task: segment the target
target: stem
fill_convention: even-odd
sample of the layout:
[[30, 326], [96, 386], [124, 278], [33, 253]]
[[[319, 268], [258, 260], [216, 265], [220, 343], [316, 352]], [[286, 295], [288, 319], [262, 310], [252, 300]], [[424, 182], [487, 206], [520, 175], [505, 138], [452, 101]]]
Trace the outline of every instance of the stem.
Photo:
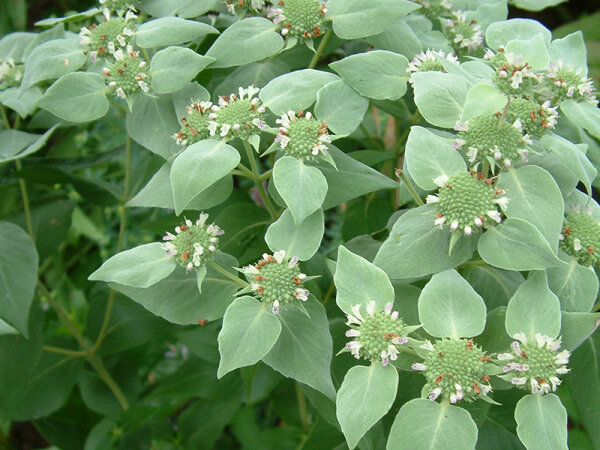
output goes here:
[[110, 375], [99, 358], [94, 353], [94, 349], [89, 346], [82, 335], [63, 308], [56, 302], [51, 294], [42, 282], [38, 282], [38, 288], [61, 320], [69, 329], [71, 333], [80, 346], [89, 362], [112, 392], [123, 410], [129, 409], [129, 404], [119, 387]]
[[245, 164], [239, 163], [237, 167], [243, 174], [243, 175], [252, 180], [254, 180], [254, 176], [253, 172], [244, 165]]
[[502, 127], [504, 123], [509, 107], [510, 103], [510, 99], [508, 99], [507, 103], [504, 108], [501, 116], [499, 122], [498, 127], [499, 131]]
[[43, 345], [42, 348], [45, 351], [71, 356], [75, 357], [86, 356], [86, 353], [83, 351], [75, 351], [47, 345]]
[[[25, 181], [23, 178], [19, 177], [19, 184], [22, 197], [27, 229], [29, 235], [33, 242], [35, 239], [33, 231], [31, 214], [30, 209], [27, 189]], [[17, 171], [21, 171], [22, 167], [20, 159], [16, 159], [15, 163]]]
[[321, 55], [322, 57], [322, 52], [324, 48], [332, 34], [332, 29], [330, 28], [325, 34], [322, 39], [315, 53], [312, 58], [308, 67], [310, 69], [314, 69], [316, 66], [320, 57]]
[[385, 150], [384, 146], [382, 145], [373, 138], [366, 128], [364, 124], [361, 123], [359, 126], [361, 130], [365, 135], [366, 137], [373, 146], [382, 150]]
[[332, 281], [324, 297], [322, 304], [325, 306], [331, 297], [334, 291], [335, 287], [335, 285], [333, 281]]
[[6, 112], [5, 108], [1, 105], [0, 106], [0, 112], [2, 116], [5, 126], [6, 129], [10, 129], [11, 127], [11, 125], [7, 115]]
[[241, 286], [241, 287], [245, 287], [249, 284], [238, 277], [232, 274], [228, 271], [213, 261], [211, 260], [207, 260], [208, 266], [209, 265], [220, 273]]
[[260, 196], [267, 209], [273, 220], [277, 220], [277, 214], [273, 206], [270, 201], [262, 183], [260, 180], [261, 176], [255, 158], [254, 153], [249, 143], [245, 139], [243, 142], [246, 152], [248, 158], [250, 163], [254, 181], [257, 187]]
[[419, 206], [423, 206], [425, 204], [410, 181], [402, 169], [401, 171], [401, 169], [397, 171], [397, 175], [399, 176], [409, 192], [415, 201]]
[[259, 180], [261, 183], [268, 180], [272, 175], [272, 169], [269, 169], [269, 170], [265, 172], [261, 175]]
[[305, 396], [301, 388], [300, 383], [296, 381], [295, 384], [296, 391], [300, 416], [302, 424], [303, 429], [306, 431], [310, 430], [310, 419], [308, 415], [306, 400]]

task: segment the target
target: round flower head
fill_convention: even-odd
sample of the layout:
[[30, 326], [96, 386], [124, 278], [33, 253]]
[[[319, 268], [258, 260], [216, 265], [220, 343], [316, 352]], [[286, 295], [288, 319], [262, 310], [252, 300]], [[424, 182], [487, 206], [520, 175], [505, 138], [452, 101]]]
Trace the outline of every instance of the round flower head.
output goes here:
[[540, 85], [540, 77], [533, 71], [529, 65], [521, 56], [506, 52], [502, 50], [493, 56], [487, 53], [488, 57], [486, 58], [495, 70], [494, 82], [500, 91], [508, 95], [529, 95], [533, 93], [534, 89]]
[[175, 228], [176, 235], [167, 232], [163, 239], [164, 242], [162, 248], [167, 251], [167, 255], [174, 257], [179, 264], [189, 270], [195, 267], [199, 267], [204, 266], [217, 250], [218, 246], [218, 236], [224, 234], [224, 231], [214, 224], [206, 225], [208, 214], [201, 213], [198, 220], [194, 223], [187, 218], [184, 223]]
[[428, 351], [422, 363], [413, 363], [412, 369], [422, 372], [427, 381], [423, 391], [428, 394], [428, 398], [433, 401], [437, 400], [439, 397], [447, 399], [454, 404], [461, 400], [472, 401], [482, 396], [486, 396], [492, 389], [489, 383], [489, 377], [486, 373], [486, 366], [491, 358], [485, 354], [479, 346], [469, 339], [441, 339], [432, 344], [428, 341], [420, 347]]
[[585, 266], [600, 266], [600, 224], [591, 217], [591, 209], [587, 208], [582, 209], [578, 206], [572, 205], [572, 212], [567, 213], [564, 221], [562, 233], [559, 238], [561, 239], [560, 245], [563, 250], [577, 259], [579, 263]]
[[24, 64], [16, 64], [12, 58], [8, 58], [5, 60], [0, 59], [0, 91], [12, 87], [18, 87], [22, 78], [24, 70]]
[[464, 12], [457, 11], [455, 14], [455, 18], [445, 20], [445, 27], [446, 34], [452, 43], [459, 49], [466, 49], [469, 53], [480, 47], [483, 43], [483, 33], [480, 26], [473, 20], [469, 21]]
[[300, 272], [297, 257], [286, 257], [286, 252], [282, 250], [274, 253], [273, 255], [263, 254], [263, 258], [254, 265], [245, 266], [243, 270], [250, 284], [252, 290], [258, 298], [262, 301], [272, 305], [272, 313], [278, 314], [281, 306], [291, 303], [303, 302], [308, 299], [309, 291], [302, 286], [303, 281], [307, 276]]
[[229, 12], [232, 14], [240, 13], [244, 13], [248, 10], [259, 11], [263, 8], [265, 4], [264, 0], [225, 0], [225, 3]]
[[451, 231], [464, 232], [465, 235], [469, 235], [486, 224], [489, 219], [497, 223], [501, 223], [501, 214], [497, 207], [506, 208], [508, 199], [502, 196], [503, 191], [493, 187], [491, 178], [486, 180], [483, 174], [471, 171], [457, 174], [450, 177], [442, 175], [433, 180], [440, 188], [437, 196], [431, 195], [427, 197], [427, 203], [435, 203], [436, 213], [435, 224], [441, 227], [445, 224], [449, 224]]
[[111, 18], [109, 12], [105, 9], [105, 21], [99, 25], [93, 25], [88, 28], [83, 27], [79, 34], [80, 40], [80, 44], [84, 45], [91, 51], [89, 52], [93, 63], [99, 58], [107, 58], [113, 56], [120, 49], [125, 49], [130, 42], [135, 30], [135, 25], [133, 21], [138, 17], [132, 12], [128, 11], [125, 17], [119, 17]]
[[564, 67], [562, 61], [550, 65], [546, 74], [545, 85], [552, 94], [554, 103], [570, 99], [578, 101], [586, 101], [594, 104], [598, 103], [595, 93], [593, 83], [591, 79], [581, 75], [580, 70], [573, 70], [572, 66]]
[[410, 62], [406, 71], [410, 73], [433, 71], [447, 72], [446, 71], [440, 59], [445, 59], [452, 63], [458, 63], [458, 58], [451, 54], [446, 54], [442, 51], [428, 49], [427, 51], [415, 55], [414, 59]]
[[436, 20], [440, 17], [453, 17], [454, 13], [452, 10], [452, 4], [447, 0], [414, 0], [414, 2], [419, 4], [423, 7], [417, 11], [421, 13], [431, 20]]
[[218, 135], [225, 140], [229, 140], [238, 137], [242, 139], [246, 139], [252, 135], [259, 133], [266, 125], [263, 119], [265, 110], [258, 97], [254, 97], [260, 90], [252, 86], [246, 89], [239, 87], [239, 95], [231, 94], [229, 97], [225, 96], [219, 98], [218, 105], [213, 105], [208, 116], [209, 120], [208, 125], [210, 136]]
[[280, 145], [281, 150], [287, 155], [295, 157], [300, 159], [305, 158], [311, 158], [318, 155], [327, 153], [327, 148], [326, 143], [331, 143], [331, 139], [328, 133], [328, 127], [323, 122], [319, 122], [313, 118], [310, 112], [304, 113], [300, 111], [296, 113], [292, 111], [288, 112], [275, 121], [280, 125], [279, 132], [275, 139]]
[[526, 145], [532, 143], [528, 135], [523, 133], [523, 128], [521, 122], [517, 120], [511, 124], [501, 118], [501, 113], [496, 115], [486, 116], [477, 116], [471, 119], [465, 124], [457, 123], [455, 130], [459, 131], [458, 138], [455, 142], [454, 147], [463, 150], [473, 167], [489, 165], [493, 173], [496, 165], [500, 167], [508, 167], [518, 160], [527, 161], [528, 152]]
[[181, 121], [183, 125], [180, 131], [174, 134], [173, 137], [179, 145], [187, 146], [210, 137], [210, 132], [208, 126], [210, 110], [213, 105], [209, 102], [197, 101], [186, 107], [186, 115], [181, 117]]
[[497, 358], [503, 365], [504, 375], [499, 376], [504, 379], [519, 387], [529, 390], [534, 394], [542, 395], [551, 391], [555, 391], [561, 383], [559, 376], [570, 372], [566, 366], [570, 356], [570, 352], [566, 350], [558, 352], [561, 346], [560, 341], [536, 332], [534, 342], [529, 342], [524, 333], [516, 333], [513, 338], [518, 339], [511, 344], [512, 352], [498, 354]]
[[393, 303], [387, 303], [383, 311], [375, 311], [375, 302], [371, 301], [366, 304], [365, 308], [367, 315], [363, 316], [360, 311], [360, 303], [351, 307], [352, 313], [348, 315], [346, 324], [351, 328], [346, 333], [346, 337], [355, 338], [346, 344], [346, 348], [357, 359], [362, 358], [373, 362], [380, 361], [384, 366], [388, 365], [390, 360], [396, 360], [398, 355], [402, 350], [402, 345], [406, 344], [408, 331], [402, 320], [398, 316], [398, 312], [392, 312]]
[[142, 60], [139, 56], [139, 52], [132, 50], [131, 46], [128, 46], [125, 53], [121, 48], [114, 53], [115, 61], [103, 69], [103, 73], [107, 78], [109, 88], [119, 97], [124, 99], [140, 91], [149, 92], [149, 73], [146, 61]]
[[108, 11], [121, 12], [133, 9], [138, 2], [137, 0], [99, 0], [99, 3], [103, 6], [104, 11]]
[[281, 34], [284, 36], [294, 36], [301, 39], [315, 38], [320, 36], [326, 31], [327, 25], [324, 17], [327, 12], [326, 4], [318, 0], [278, 0], [278, 8], [274, 8], [269, 12], [268, 17], [273, 19], [273, 22], [281, 25]]
[[557, 107], [551, 107], [549, 100], [540, 105], [532, 100], [513, 98], [510, 102], [506, 117], [506, 119], [509, 123], [513, 123], [517, 121], [521, 123], [523, 130], [527, 135], [537, 138], [541, 137], [546, 131], [555, 127], [558, 118]]

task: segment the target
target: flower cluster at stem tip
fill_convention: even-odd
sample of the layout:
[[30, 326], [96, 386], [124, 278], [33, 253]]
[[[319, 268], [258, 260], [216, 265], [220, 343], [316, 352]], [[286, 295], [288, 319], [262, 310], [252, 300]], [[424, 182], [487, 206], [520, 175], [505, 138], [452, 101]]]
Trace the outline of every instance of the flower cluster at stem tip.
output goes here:
[[260, 89], [250, 86], [245, 89], [240, 87], [237, 94], [233, 94], [219, 97], [218, 105], [212, 105], [208, 118], [207, 126], [210, 136], [218, 135], [224, 140], [228, 140], [236, 138], [246, 139], [266, 128], [266, 124], [263, 119], [264, 118], [265, 108], [261, 106], [260, 98], [254, 96], [259, 93]]
[[128, 45], [125, 52], [121, 49], [115, 51], [113, 55], [115, 59], [114, 63], [109, 63], [103, 70], [103, 74], [107, 79], [109, 88], [120, 98], [124, 99], [140, 91], [149, 92], [149, 86], [147, 81], [149, 77], [149, 72], [146, 61], [139, 57], [139, 51], [134, 51], [130, 45]]
[[175, 228], [176, 235], [169, 232], [163, 237], [163, 241], [162, 248], [167, 251], [167, 256], [172, 257], [176, 257], [177, 262], [188, 270], [204, 266], [208, 260], [212, 258], [218, 247], [218, 236], [224, 234], [224, 231], [214, 224], [207, 225], [208, 214], [201, 213], [195, 223], [188, 219], [182, 224]]
[[244, 12], [247, 10], [261, 11], [265, 4], [264, 0], [224, 0], [228, 10], [231, 14], [235, 14], [239, 12]]
[[264, 253], [262, 259], [255, 264], [247, 266], [243, 268], [243, 272], [250, 283], [250, 288], [261, 301], [272, 305], [272, 313], [278, 314], [282, 306], [300, 301], [304, 302], [308, 299], [309, 291], [302, 286], [303, 282], [306, 278], [306, 274], [301, 273], [298, 263], [298, 257], [286, 257], [286, 252], [283, 250], [275, 252], [271, 255]]
[[272, 18], [273, 22], [281, 26], [281, 34], [284, 36], [293, 36], [302, 39], [307, 39], [320, 37], [326, 31], [327, 27], [325, 16], [327, 12], [326, 4], [322, 3], [318, 0], [279, 0], [277, 3], [278, 7], [272, 8], [268, 14], [268, 18]]
[[287, 155], [302, 159], [303, 158], [311, 158], [318, 155], [327, 153], [327, 143], [331, 143], [331, 139], [328, 133], [328, 128], [326, 124], [315, 120], [310, 112], [304, 113], [302, 110], [297, 113], [293, 111], [289, 111], [275, 122], [280, 125], [279, 132], [275, 138], [275, 142], [279, 142], [280, 148]]
[[361, 304], [351, 306], [352, 314], [348, 314], [346, 325], [350, 327], [345, 336], [354, 339], [346, 344], [346, 348], [357, 359], [362, 358], [373, 362], [381, 361], [384, 366], [388, 365], [390, 360], [396, 360], [398, 355], [402, 350], [401, 346], [408, 342], [406, 327], [396, 310], [392, 312], [393, 303], [387, 303], [382, 311], [375, 311], [375, 301], [370, 301], [365, 306], [367, 315], [363, 316], [360, 311]]
[[0, 91], [11, 87], [15, 87], [19, 86], [21, 80], [23, 75], [24, 69], [24, 64], [16, 64], [13, 58], [8, 58], [4, 60], [0, 59]]
[[574, 70], [572, 65], [565, 67], [561, 59], [558, 62], [550, 64], [545, 75], [544, 83], [552, 93], [556, 102], [571, 99], [578, 101], [584, 101], [597, 105], [598, 101], [596, 97], [593, 83], [591, 79], [582, 75], [580, 69]]
[[539, 333], [535, 333], [535, 342], [529, 342], [524, 333], [517, 333], [513, 336], [516, 340], [511, 343], [512, 352], [497, 354], [497, 360], [502, 362], [504, 375], [499, 376], [517, 387], [530, 390], [534, 394], [542, 395], [551, 391], [555, 391], [562, 382], [558, 376], [569, 372], [567, 366], [570, 355], [569, 350], [558, 351], [561, 346], [560, 340], [553, 339]]
[[128, 10], [134, 9], [136, 4], [138, 3], [138, 0], [99, 0], [99, 2], [103, 8], [103, 11], [109, 11], [122, 12]]
[[487, 362], [491, 360], [491, 356], [486, 356], [482, 349], [470, 339], [442, 339], [432, 343], [428, 341], [419, 347], [427, 351], [424, 361], [415, 363], [411, 366], [413, 370], [421, 371], [427, 380], [424, 391], [433, 402], [439, 398], [449, 399], [452, 404], [462, 400], [472, 401], [482, 396], [486, 396], [493, 389], [489, 383], [490, 379], [486, 372]]
[[[447, 54], [440, 50], [431, 50], [430, 49], [415, 55], [412, 61], [408, 63], [407, 73], [411, 73], [434, 71], [446, 72], [445, 68], [441, 61], [444, 60], [454, 64], [458, 64], [458, 58], [451, 54]], [[412, 79], [408, 80], [413, 83]]]
[[445, 30], [448, 37], [453, 44], [459, 49], [463, 49], [470, 53], [480, 47], [483, 43], [484, 37], [481, 28], [475, 20], [468, 20], [465, 12], [458, 11], [454, 13], [454, 17], [450, 18], [445, 21]]
[[435, 178], [434, 182], [440, 187], [437, 195], [428, 195], [426, 199], [427, 203], [435, 203], [436, 217], [434, 223], [441, 228], [445, 224], [449, 224], [451, 231], [462, 231], [466, 235], [471, 235], [474, 231], [486, 225], [486, 220], [489, 218], [499, 224], [502, 218], [498, 206], [503, 210], [507, 208], [508, 198], [503, 196], [504, 191], [493, 187], [493, 179], [486, 179], [483, 173], [471, 171], [457, 174], [450, 177], [444, 174]]
[[495, 70], [494, 82], [500, 91], [508, 95], [519, 95], [526, 93], [531, 95], [535, 89], [541, 82], [541, 76], [533, 71], [528, 62], [524, 61], [521, 56], [506, 51], [501, 46], [495, 54], [491, 49], [487, 49], [484, 58]]
[[182, 128], [176, 133], [173, 136], [177, 143], [183, 146], [187, 146], [199, 141], [207, 139], [210, 137], [210, 132], [208, 126], [210, 112], [213, 105], [211, 101], [196, 101], [185, 108], [187, 114], [181, 117]]
[[578, 205], [570, 205], [570, 211], [566, 214], [561, 235], [559, 236], [561, 248], [566, 252], [576, 258], [581, 265], [594, 267], [600, 265], [600, 224], [591, 216], [592, 212], [592, 208], [582, 208]]
[[115, 58], [115, 54], [118, 50], [127, 48], [135, 31], [135, 24], [134, 22], [137, 17], [132, 11], [127, 11], [125, 17], [117, 17], [111, 18], [110, 11], [106, 8], [104, 11], [104, 22], [99, 25], [94, 24], [88, 28], [82, 26], [79, 36], [79, 42], [88, 48], [92, 62], [96, 62], [98, 58], [110, 59]]

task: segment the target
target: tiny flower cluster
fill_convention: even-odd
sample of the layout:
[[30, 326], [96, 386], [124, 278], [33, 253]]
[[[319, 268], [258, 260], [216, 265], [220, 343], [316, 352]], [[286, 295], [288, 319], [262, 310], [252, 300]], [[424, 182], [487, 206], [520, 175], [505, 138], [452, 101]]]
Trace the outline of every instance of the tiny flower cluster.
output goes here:
[[201, 213], [198, 220], [194, 223], [187, 218], [184, 223], [175, 228], [176, 235], [167, 232], [163, 239], [162, 248], [167, 251], [167, 256], [172, 257], [176, 257], [177, 262], [188, 270], [204, 266], [209, 259], [212, 258], [218, 247], [218, 236], [225, 233], [215, 224], [205, 225], [209, 214]]
[[532, 100], [521, 98], [511, 98], [507, 112], [506, 119], [510, 122], [514, 123], [518, 121], [521, 123], [523, 131], [528, 135], [537, 138], [541, 137], [546, 131], [554, 128], [558, 119], [557, 107], [551, 107], [549, 99], [541, 105]]
[[445, 59], [451, 63], [456, 64], [458, 63], [458, 58], [451, 54], [447, 54], [440, 50], [431, 50], [430, 49], [415, 55], [414, 59], [410, 62], [406, 71], [411, 74], [418, 72], [435, 71], [446, 72], [441, 60]]
[[235, 14], [239, 11], [240, 12], [244, 12], [248, 10], [260, 11], [264, 8], [265, 4], [264, 0], [224, 0], [228, 10], [231, 14]]
[[103, 7], [104, 15], [107, 11], [109, 12], [113, 11], [122, 13], [124, 11], [132, 10], [138, 2], [138, 0], [99, 0], [100, 5]]
[[23, 75], [24, 69], [24, 64], [16, 64], [13, 58], [8, 58], [5, 60], [0, 59], [0, 91], [11, 87], [15, 87], [19, 86], [21, 80]]
[[454, 18], [447, 19], [445, 22], [445, 30], [449, 39], [460, 49], [466, 49], [469, 54], [478, 48], [483, 44], [484, 37], [481, 28], [475, 20], [468, 20], [465, 13], [460, 11], [454, 12]]
[[422, 363], [417, 362], [412, 365], [413, 370], [421, 371], [427, 380], [424, 390], [430, 400], [434, 401], [441, 397], [448, 399], [454, 404], [462, 400], [471, 401], [487, 395], [492, 389], [486, 366], [492, 357], [486, 356], [482, 349], [470, 339], [442, 339], [432, 343], [428, 341], [419, 347], [427, 351]]
[[99, 58], [109, 59], [115, 57], [115, 52], [128, 46], [134, 33], [135, 27], [134, 21], [138, 17], [131, 11], [127, 11], [125, 17], [119, 17], [111, 18], [109, 10], [104, 10], [105, 21], [99, 25], [94, 24], [88, 28], [82, 26], [79, 36], [79, 42], [90, 50], [90, 56], [93, 63]]
[[282, 250], [275, 252], [271, 255], [264, 253], [261, 260], [254, 265], [250, 265], [243, 268], [243, 272], [250, 283], [250, 287], [257, 297], [267, 304], [271, 304], [273, 313], [278, 314], [282, 305], [307, 301], [310, 292], [301, 285], [306, 278], [306, 274], [300, 272], [298, 264], [299, 259], [295, 256], [290, 258], [286, 256], [286, 252]]
[[419, 11], [432, 20], [437, 21], [439, 17], [453, 17], [454, 14], [451, 3], [447, 0], [413, 0], [415, 3], [420, 4], [422, 8]]
[[103, 69], [103, 74], [107, 79], [109, 88], [120, 98], [124, 99], [140, 91], [149, 92], [149, 86], [147, 81], [149, 77], [149, 73], [146, 61], [142, 60], [139, 56], [139, 52], [134, 51], [132, 47], [128, 45], [125, 52], [121, 49], [114, 52], [115, 63], [111, 63]]
[[594, 267], [600, 265], [600, 224], [592, 218], [592, 208], [582, 208], [577, 205], [570, 205], [571, 212], [567, 213], [565, 217], [562, 233], [559, 237], [561, 248], [569, 254], [576, 258], [581, 265]]
[[326, 4], [322, 3], [318, 0], [278, 0], [278, 8], [272, 8], [268, 15], [272, 19], [274, 23], [281, 25], [281, 34], [284, 36], [293, 36], [302, 39], [316, 38], [322, 35], [326, 30], [327, 26], [325, 16], [327, 12]]
[[265, 110], [261, 105], [260, 99], [254, 96], [259, 93], [260, 89], [250, 86], [246, 89], [239, 87], [238, 95], [234, 94], [220, 97], [217, 105], [211, 105], [211, 111], [208, 116], [209, 120], [207, 124], [210, 136], [218, 135], [225, 140], [229, 140], [237, 137], [242, 139], [246, 139], [252, 135], [266, 128], [266, 124], [263, 119]]
[[346, 332], [346, 337], [355, 338], [344, 347], [357, 359], [361, 358], [372, 361], [380, 361], [384, 366], [388, 365], [390, 360], [396, 360], [398, 355], [402, 350], [401, 346], [408, 342], [407, 335], [409, 331], [400, 318], [397, 311], [392, 312], [393, 303], [387, 303], [382, 311], [375, 311], [375, 301], [369, 301], [365, 307], [367, 315], [363, 316], [360, 311], [361, 304], [351, 306], [352, 314], [348, 314], [346, 323], [351, 329]]
[[327, 153], [327, 143], [331, 143], [327, 125], [314, 119], [310, 112], [304, 113], [302, 110], [297, 113], [290, 111], [275, 121], [280, 125], [279, 132], [274, 141], [279, 143], [281, 149], [288, 155], [298, 158], [310, 158], [317, 155]]
[[553, 94], [555, 102], [559, 102], [564, 100], [571, 99], [578, 101], [585, 101], [594, 104], [598, 104], [593, 83], [591, 79], [582, 75], [580, 69], [574, 70], [572, 66], [564, 67], [562, 60], [549, 65], [548, 70], [545, 75], [545, 79], [546, 85]]
[[531, 390], [532, 393], [542, 395], [557, 389], [561, 382], [558, 376], [569, 372], [567, 366], [571, 352], [565, 350], [558, 352], [561, 346], [561, 342], [539, 333], [535, 333], [535, 343], [530, 343], [524, 333], [518, 333], [513, 336], [518, 339], [511, 344], [512, 352], [497, 354], [497, 360], [503, 362], [503, 371], [505, 375], [500, 376], [516, 386]]
[[501, 223], [501, 214], [496, 207], [500, 206], [504, 211], [508, 203], [508, 198], [501, 195], [505, 192], [494, 187], [492, 179], [486, 179], [484, 174], [471, 171], [451, 176], [441, 175], [433, 180], [439, 187], [438, 195], [428, 195], [426, 199], [427, 203], [435, 203], [436, 209], [436, 218], [434, 223], [441, 228], [445, 223], [449, 223], [451, 231], [461, 230], [465, 235], [469, 235], [486, 224], [486, 218], [490, 218], [497, 223]]
[[541, 76], [534, 72], [528, 62], [524, 61], [522, 57], [509, 52], [505, 52], [503, 47], [500, 47], [495, 55], [489, 48], [486, 52], [484, 57], [496, 71], [494, 81], [497, 87], [504, 93], [508, 95], [521, 95], [525, 93], [531, 95], [535, 89], [541, 82]]
[[197, 101], [185, 107], [187, 115], [181, 117], [182, 126], [181, 130], [173, 135], [173, 137], [179, 145], [187, 146], [210, 137], [210, 132], [208, 126], [210, 112], [213, 105], [212, 102], [206, 101]]

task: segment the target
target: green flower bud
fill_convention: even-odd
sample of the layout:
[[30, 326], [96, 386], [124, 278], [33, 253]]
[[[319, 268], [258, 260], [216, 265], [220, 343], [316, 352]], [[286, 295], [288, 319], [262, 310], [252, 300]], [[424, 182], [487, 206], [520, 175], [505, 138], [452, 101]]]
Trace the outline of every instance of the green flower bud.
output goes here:
[[475, 20], [468, 20], [464, 12], [457, 11], [454, 18], [447, 19], [445, 22], [445, 32], [451, 43], [460, 49], [466, 49], [469, 54], [483, 44], [483, 33], [480, 26], [476, 22]]
[[327, 125], [314, 119], [309, 111], [304, 114], [303, 111], [296, 113], [290, 111], [275, 121], [280, 125], [279, 132], [274, 141], [279, 142], [281, 150], [287, 155], [295, 157], [300, 159], [305, 158], [310, 159], [318, 155], [327, 153], [327, 148], [326, 143], [331, 143], [331, 139], [328, 133]]
[[225, 140], [233, 139], [237, 137], [241, 139], [246, 139], [266, 128], [266, 124], [263, 119], [264, 118], [265, 108], [261, 106], [260, 98], [253, 96], [261, 90], [251, 86], [246, 89], [239, 87], [239, 95], [232, 94], [228, 97], [224, 96], [219, 98], [219, 104], [211, 107], [211, 111], [208, 116], [209, 119], [208, 126], [210, 136], [218, 135]]
[[201, 267], [205, 265], [208, 260], [212, 258], [218, 248], [218, 236], [224, 234], [224, 231], [214, 224], [206, 225], [208, 214], [201, 213], [198, 220], [194, 223], [187, 218], [184, 223], [175, 228], [176, 235], [168, 232], [163, 238], [164, 242], [162, 248], [167, 251], [167, 255], [171, 257], [175, 257], [177, 262], [188, 270], [190, 270], [195, 267]]
[[441, 339], [432, 344], [428, 341], [420, 347], [428, 351], [422, 363], [414, 363], [411, 369], [421, 371], [427, 380], [423, 391], [429, 394], [429, 399], [433, 401], [440, 397], [448, 399], [454, 404], [461, 400], [472, 401], [482, 396], [486, 396], [492, 389], [489, 383], [489, 378], [486, 373], [486, 366], [491, 357], [485, 355], [482, 349], [471, 340], [463, 339]]
[[103, 75], [107, 77], [108, 86], [117, 96], [123, 99], [140, 91], [149, 92], [149, 73], [146, 61], [142, 60], [139, 56], [139, 52], [132, 50], [131, 46], [127, 46], [127, 54], [120, 49], [114, 52], [115, 61], [103, 69]]
[[88, 28], [83, 27], [79, 33], [80, 43], [89, 49], [92, 62], [96, 62], [97, 58], [108, 58], [114, 55], [116, 51], [126, 48], [131, 41], [135, 28], [134, 20], [138, 17], [133, 12], [128, 11], [125, 18], [120, 17], [110, 18], [110, 14], [105, 9], [105, 22], [99, 25], [93, 25]]
[[571, 207], [574, 211], [566, 214], [560, 239], [560, 245], [563, 250], [577, 259], [579, 263], [585, 266], [596, 266], [600, 265], [600, 224], [591, 217], [591, 209], [584, 208], [583, 212], [579, 206], [573, 205]]
[[549, 100], [540, 105], [534, 101], [525, 99], [513, 98], [510, 102], [506, 117], [506, 120], [513, 123], [519, 120], [522, 125], [524, 132], [529, 135], [538, 138], [542, 136], [548, 129], [554, 129], [558, 118], [557, 107], [551, 107]]
[[180, 145], [187, 146], [210, 137], [210, 132], [208, 126], [209, 120], [209, 115], [213, 104], [210, 102], [197, 101], [186, 107], [186, 115], [181, 117], [181, 121], [183, 125], [180, 131], [172, 136]]
[[284, 36], [293, 36], [302, 39], [316, 38], [323, 35], [327, 28], [327, 24], [324, 16], [327, 12], [326, 4], [322, 3], [318, 0], [279, 0], [278, 4], [280, 8], [273, 8], [268, 15], [269, 18], [273, 18], [273, 22], [281, 24], [282, 28], [280, 33]]
[[398, 316], [398, 312], [392, 312], [393, 302], [385, 305], [384, 311], [375, 312], [375, 301], [369, 301], [365, 307], [367, 315], [363, 316], [360, 311], [360, 304], [351, 306], [352, 314], [347, 314], [347, 324], [351, 328], [346, 333], [346, 337], [350, 337], [355, 339], [346, 344], [346, 348], [357, 359], [362, 358], [373, 362], [381, 361], [384, 366], [388, 365], [390, 360], [396, 360], [398, 355], [402, 350], [402, 346], [408, 342], [407, 335], [408, 331], [402, 320]]
[[498, 206], [505, 210], [508, 202], [508, 198], [501, 196], [504, 192], [494, 187], [491, 180], [485, 180], [484, 174], [472, 172], [463, 172], [450, 177], [442, 175], [433, 180], [440, 188], [437, 195], [427, 195], [426, 203], [435, 203], [436, 211], [436, 217], [435, 224], [441, 227], [445, 224], [449, 224], [451, 231], [461, 231], [470, 236], [474, 231], [485, 225], [488, 218], [500, 224], [501, 216]]
[[282, 250], [271, 255], [263, 254], [263, 258], [254, 265], [245, 266], [243, 270], [250, 284], [252, 290], [258, 298], [262, 301], [272, 305], [272, 313], [279, 314], [280, 306], [301, 301], [305, 301], [308, 299], [309, 291], [301, 286], [306, 275], [301, 273], [298, 264], [298, 258], [295, 256], [291, 258], [286, 257], [286, 251]]
[[498, 354], [497, 359], [502, 362], [504, 375], [500, 377], [521, 388], [530, 390], [534, 394], [542, 395], [551, 391], [555, 391], [561, 382], [558, 376], [570, 372], [566, 365], [571, 354], [567, 350], [557, 353], [561, 346], [561, 342], [536, 332], [534, 343], [530, 343], [524, 333], [518, 333], [513, 336], [518, 340], [512, 343], [512, 352]]
[[24, 70], [24, 64], [16, 64], [12, 58], [8, 58], [5, 60], [0, 59], [0, 90], [2, 90], [13, 87], [18, 87], [22, 78]]

